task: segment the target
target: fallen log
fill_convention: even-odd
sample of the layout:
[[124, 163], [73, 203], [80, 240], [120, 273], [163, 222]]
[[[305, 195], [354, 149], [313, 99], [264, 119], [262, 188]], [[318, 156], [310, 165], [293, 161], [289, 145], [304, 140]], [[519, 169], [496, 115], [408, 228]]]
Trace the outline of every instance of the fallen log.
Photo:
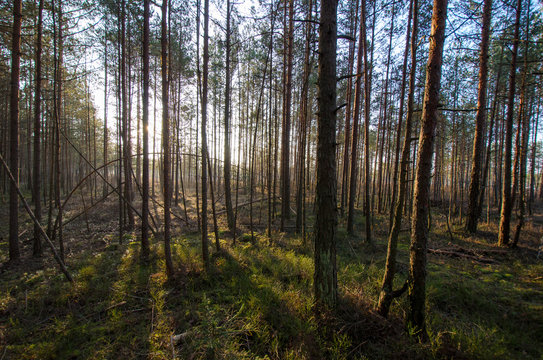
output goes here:
[[492, 264], [496, 263], [496, 261], [492, 259], [474, 255], [463, 252], [446, 249], [434, 249], [428, 248], [428, 252], [433, 254], [447, 256], [451, 257], [464, 258], [475, 261], [481, 263], [488, 264]]

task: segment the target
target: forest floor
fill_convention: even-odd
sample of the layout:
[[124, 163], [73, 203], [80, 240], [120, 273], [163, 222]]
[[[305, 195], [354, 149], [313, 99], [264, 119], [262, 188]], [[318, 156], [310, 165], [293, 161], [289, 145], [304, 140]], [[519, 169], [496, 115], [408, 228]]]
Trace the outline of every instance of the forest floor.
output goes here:
[[[427, 303], [429, 342], [421, 345], [408, 336], [402, 323], [407, 307], [405, 296], [394, 302], [389, 319], [383, 319], [374, 312], [385, 262], [387, 228], [385, 216], [375, 216], [373, 244], [365, 244], [363, 237], [349, 237], [340, 218], [337, 254], [340, 305], [326, 332], [319, 331], [312, 309], [313, 260], [310, 247], [297, 235], [274, 232], [271, 241], [261, 233], [253, 241], [247, 230], [234, 245], [221, 224], [221, 252], [212, 254], [212, 267], [206, 272], [202, 266], [200, 237], [177, 218], [177, 235], [172, 242], [173, 259], [177, 272], [174, 281], [166, 280], [161, 241], [153, 241], [151, 260], [145, 264], [140, 261], [137, 231], [126, 235], [119, 245], [117, 202], [111, 201], [100, 204], [65, 227], [68, 267], [75, 279], [74, 286], [65, 281], [47, 249], [42, 259], [31, 258], [31, 223], [21, 215], [22, 262], [7, 265], [7, 203], [0, 207], [0, 261], [5, 264], [0, 268], [0, 359], [270, 359], [543, 359], [543, 255], [537, 260], [537, 252], [543, 232], [543, 209], [527, 220], [518, 249], [501, 249], [495, 246], [497, 223], [482, 224], [478, 236], [466, 236], [459, 225], [452, 224], [450, 233], [439, 209], [433, 208], [428, 260]], [[401, 285], [408, 272], [408, 233], [406, 224], [399, 243], [397, 286]], [[364, 218], [360, 213], [354, 227], [363, 230]], [[71, 213], [68, 208], [67, 219], [77, 213], [75, 204]], [[210, 221], [210, 246], [215, 242]], [[244, 212], [240, 222], [247, 223]]]

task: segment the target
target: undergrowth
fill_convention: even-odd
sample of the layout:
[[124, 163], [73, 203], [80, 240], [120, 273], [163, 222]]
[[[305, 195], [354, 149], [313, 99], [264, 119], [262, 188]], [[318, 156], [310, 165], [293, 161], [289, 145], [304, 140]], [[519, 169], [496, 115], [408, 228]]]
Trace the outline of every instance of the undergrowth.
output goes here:
[[[172, 240], [173, 259], [179, 270], [173, 280], [167, 280], [160, 241], [154, 241], [150, 262], [141, 262], [137, 240], [121, 245], [110, 239], [101, 251], [90, 249], [70, 259], [69, 265], [76, 281], [74, 286], [67, 284], [53, 267], [24, 272], [9, 269], [3, 273], [0, 285], [0, 357], [15, 359], [170, 359], [174, 357], [185, 359], [420, 359], [428, 358], [481, 359], [541, 359], [543, 346], [543, 280], [543, 263], [511, 256], [493, 264], [479, 264], [467, 260], [430, 256], [428, 267], [427, 300], [429, 343], [418, 344], [407, 335], [402, 323], [407, 307], [406, 298], [395, 300], [389, 320], [385, 320], [374, 313], [386, 254], [386, 236], [377, 235], [373, 244], [365, 244], [362, 238], [350, 237], [340, 226], [338, 238], [338, 277], [340, 300], [338, 311], [322, 328], [315, 317], [312, 298], [313, 264], [311, 249], [304, 246], [300, 237], [274, 233], [272, 241], [263, 236], [233, 245], [230, 238], [221, 240], [222, 251], [213, 255], [211, 268], [206, 272], [202, 266], [199, 235], [187, 234]], [[396, 285], [400, 287], [407, 275], [408, 246], [405, 232], [400, 239]], [[437, 228], [433, 236], [439, 240], [441, 236]]]

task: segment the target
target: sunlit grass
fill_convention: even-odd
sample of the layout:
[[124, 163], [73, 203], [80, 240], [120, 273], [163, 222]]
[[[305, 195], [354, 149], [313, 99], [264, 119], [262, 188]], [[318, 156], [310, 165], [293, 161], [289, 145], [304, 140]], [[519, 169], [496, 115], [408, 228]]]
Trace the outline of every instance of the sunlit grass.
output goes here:
[[[138, 240], [130, 236], [122, 246], [110, 241], [103, 251], [82, 253], [69, 261], [77, 283], [70, 285], [52, 268], [21, 274], [7, 273], [0, 284], [0, 339], [7, 347], [7, 358], [38, 359], [61, 358], [81, 358], [86, 359], [125, 358], [171, 359], [174, 355], [179, 358], [204, 359], [307, 359], [318, 357], [334, 359], [451, 358], [510, 359], [516, 358], [537, 359], [541, 356], [543, 325], [543, 264], [504, 259], [494, 264], [483, 265], [460, 259], [430, 257], [428, 265], [427, 297], [429, 344], [419, 345], [406, 335], [402, 322], [408, 307], [405, 297], [394, 301], [389, 322], [371, 312], [377, 301], [384, 265], [386, 238], [377, 235], [372, 245], [364, 243], [363, 236], [349, 237], [341, 226], [338, 232], [338, 279], [341, 305], [340, 313], [328, 332], [319, 331], [313, 309], [313, 261], [310, 241], [304, 246], [301, 236], [273, 233], [272, 241], [260, 233], [253, 239], [248, 233], [234, 245], [229, 238], [221, 239], [221, 253], [212, 252], [210, 268], [206, 272], [202, 264], [200, 235], [188, 234], [172, 239], [172, 256], [178, 273], [171, 281], [166, 278], [162, 241], [153, 241], [150, 262], [141, 262]], [[408, 253], [408, 234], [404, 232], [400, 237], [396, 287], [400, 287], [407, 275]], [[357, 220], [357, 229], [363, 228], [364, 218]], [[459, 241], [469, 241], [456, 233]]]

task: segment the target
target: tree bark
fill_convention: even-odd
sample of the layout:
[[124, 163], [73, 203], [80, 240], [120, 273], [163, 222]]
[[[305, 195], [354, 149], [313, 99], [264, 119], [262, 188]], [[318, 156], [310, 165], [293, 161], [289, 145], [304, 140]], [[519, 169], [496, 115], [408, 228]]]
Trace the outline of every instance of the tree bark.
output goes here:
[[[345, 204], [347, 200], [348, 190], [347, 188], [349, 179], [349, 153], [351, 133], [351, 124], [352, 92], [352, 76], [349, 76], [347, 84], [346, 102], [347, 102], [345, 113], [344, 149], [343, 160], [343, 164], [341, 188], [341, 195], [340, 208], [342, 217], [344, 213]], [[356, 39], [358, 15], [359, 0], [357, 0], [355, 9], [352, 15], [351, 32], [353, 39]], [[354, 62], [354, 58], [356, 43], [354, 40], [349, 43], [349, 53], [348, 68], [349, 74], [352, 73]]]
[[149, 80], [150, 76], [149, 61], [149, 48], [150, 16], [150, 0], [144, 0], [144, 13], [143, 36], [143, 97], [142, 101], [143, 105], [143, 115], [142, 119], [143, 131], [143, 137], [142, 141], [143, 149], [142, 174], [142, 214], [141, 237], [141, 255], [144, 260], [148, 259], [149, 255], [149, 224], [148, 220], [149, 208], [149, 141], [148, 137], [149, 111]]
[[[400, 159], [400, 152], [401, 132], [403, 119], [404, 109], [405, 89], [406, 85], [407, 65], [410, 44], [411, 36], [411, 23], [414, 17], [413, 13], [415, 8], [413, 2], [418, 0], [410, 0], [410, 8], [408, 18], [408, 23], [406, 33], [406, 41], [404, 53], [401, 85], [400, 92], [398, 121], [395, 145], [395, 156], [392, 179], [393, 179], [392, 192], [392, 198], [391, 210], [389, 216], [390, 231], [392, 232], [392, 228], [395, 214], [395, 205], [397, 193], [397, 182], [398, 170]], [[415, 46], [411, 45], [412, 52], [413, 54], [413, 49], [416, 49], [416, 43]], [[412, 61], [412, 67], [416, 64]], [[413, 22], [413, 27], [415, 27], [414, 20]], [[402, 155], [403, 157], [403, 150]]]
[[[42, 74], [41, 76], [42, 63], [41, 59], [42, 53], [42, 39], [43, 17], [44, 0], [39, 1], [36, 48], [35, 71], [36, 72], [35, 87], [34, 128], [34, 132], [33, 155], [34, 159], [33, 166], [33, 195], [35, 208], [34, 213], [38, 222], [41, 222], [41, 185], [41, 147], [40, 140], [41, 136], [40, 132], [41, 126], [41, 92]], [[33, 256], [42, 256], [41, 230], [38, 225], [34, 225]]]
[[[371, 174], [370, 170], [369, 147], [370, 143], [369, 136], [370, 108], [371, 98], [371, 83], [369, 70], [369, 66], [373, 66], [373, 64], [370, 65], [368, 61], [368, 56], [366, 36], [366, 23], [364, 19], [366, 18], [366, 1], [364, 0], [362, 2], [361, 38], [364, 39], [363, 46], [364, 70], [364, 102], [365, 108], [364, 112], [365, 122], [364, 150], [365, 166], [365, 178], [364, 182], [365, 186], [365, 200], [364, 204], [365, 210], [365, 221], [366, 243], [372, 243], [371, 228], [371, 213], [370, 192]], [[373, 40], [372, 42], [372, 55], [373, 53]]]
[[227, 13], [226, 36], [226, 62], [225, 99], [225, 112], [224, 125], [225, 129], [224, 150], [224, 178], [225, 198], [225, 202], [227, 217], [227, 222], [231, 233], [234, 234], [234, 215], [232, 206], [231, 183], [231, 160], [230, 137], [230, 91], [231, 78], [230, 63], [231, 41], [231, 1], [227, 0]]
[[439, 99], [442, 64], [442, 58], [445, 36], [445, 27], [447, 15], [447, 0], [434, 0], [429, 50], [429, 57], [427, 65], [425, 89], [417, 157], [417, 164], [414, 187], [410, 256], [408, 296], [409, 306], [407, 321], [409, 329], [421, 340], [427, 340], [425, 320], [426, 284], [426, 263], [428, 232], [429, 199], [432, 164], [433, 147]]
[[315, 261], [314, 288], [317, 308], [317, 312], [323, 307], [335, 309], [337, 302], [336, 235], [337, 220], [336, 179], [336, 69], [337, 11], [337, 0], [322, 0], [319, 34], [319, 64], [318, 97], [319, 111], [318, 124], [317, 166], [315, 241]]
[[170, 174], [171, 170], [171, 157], [170, 134], [169, 107], [169, 89], [168, 66], [168, 28], [167, 24], [168, 0], [163, 0], [162, 5], [161, 31], [162, 79], [162, 130], [163, 152], [163, 182], [164, 186], [163, 190], [164, 198], [164, 246], [166, 266], [166, 271], [168, 278], [172, 277], [174, 273], [170, 244], [171, 238], [171, 216], [170, 212], [172, 195]]
[[283, 112], [281, 151], [281, 211], [280, 231], [284, 231], [286, 222], [290, 217], [290, 143], [291, 110], [292, 94], [292, 79], [293, 57], [293, 38], [294, 24], [293, 17], [294, 11], [293, 6], [294, 0], [289, 0], [289, 9], [287, 51], [287, 57], [285, 87], [285, 100]]
[[406, 37], [411, 39], [411, 63], [407, 109], [407, 113], [403, 146], [401, 155], [400, 172], [400, 177], [397, 190], [398, 198], [394, 200], [393, 215], [391, 228], [388, 239], [387, 255], [385, 268], [377, 310], [382, 316], [387, 317], [393, 298], [399, 296], [404, 291], [398, 292], [393, 291], [393, 285], [396, 269], [397, 244], [402, 222], [403, 209], [406, 195], [410, 154], [412, 121], [413, 115], [413, 108], [415, 87], [417, 38], [418, 36], [418, 0], [412, 0], [410, 12], [412, 14], [413, 26], [411, 36]]
[[[360, 111], [361, 93], [361, 84], [362, 78], [361, 74], [362, 70], [362, 54], [364, 45], [362, 44], [367, 40], [362, 35], [362, 29], [365, 28], [365, 20], [364, 13], [361, 13], [359, 42], [358, 43], [358, 49], [356, 73], [354, 108], [354, 112], [352, 129], [351, 150], [351, 159], [349, 186], [349, 198], [348, 209], [347, 230], [350, 235], [354, 235], [354, 208], [356, 196], [357, 172], [357, 164], [358, 132]], [[367, 0], [362, 0], [363, 3]]]
[[204, 0], [204, 34], [203, 57], [202, 99], [201, 100], [202, 105], [201, 142], [202, 140], [201, 149], [202, 172], [201, 175], [201, 196], [202, 200], [201, 211], [201, 219], [202, 253], [204, 265], [207, 269], [209, 266], [209, 256], [207, 226], [207, 128], [207, 124], [208, 80], [209, 52], [209, 0]]
[[17, 187], [19, 180], [19, 91], [20, 69], [20, 60], [21, 52], [20, 48], [21, 36], [22, 10], [22, 0], [14, 0], [13, 5], [13, 16], [14, 20], [13, 24], [12, 33], [11, 75], [10, 90], [10, 165], [15, 181], [10, 183], [9, 202], [9, 255], [10, 261], [17, 261], [20, 257], [20, 253], [18, 237], [19, 222], [18, 221], [18, 200]]
[[510, 236], [510, 225], [512, 208], [511, 193], [511, 168], [512, 146], [513, 119], [514, 111], [516, 72], [516, 67], [518, 50], [520, 23], [522, 0], [517, 0], [516, 15], [511, 63], [511, 67], [509, 79], [508, 106], [507, 115], [505, 121], [505, 153], [502, 190], [502, 199], [498, 243], [499, 247], [508, 245]]
[[300, 127], [298, 154], [298, 178], [296, 200], [296, 232], [301, 233], [304, 220], [303, 217], [304, 195], [305, 151], [307, 139], [308, 108], [309, 78], [311, 71], [310, 45], [312, 30], [312, 0], [309, 0], [307, 16], [308, 21], [306, 24], [306, 40], [304, 56], [304, 67], [303, 80], [301, 94], [300, 119]]
[[492, 5], [492, 0], [485, 0], [483, 8], [483, 22], [481, 36], [480, 66], [479, 71], [478, 100], [478, 108], [476, 116], [476, 127], [473, 148], [471, 176], [469, 188], [469, 193], [468, 214], [466, 228], [468, 232], [473, 233], [477, 232], [477, 227], [479, 214], [478, 207], [478, 196], [481, 189], [481, 173], [482, 157], [484, 149], [484, 144], [483, 133], [485, 125], [486, 115], [487, 93], [488, 55]]

